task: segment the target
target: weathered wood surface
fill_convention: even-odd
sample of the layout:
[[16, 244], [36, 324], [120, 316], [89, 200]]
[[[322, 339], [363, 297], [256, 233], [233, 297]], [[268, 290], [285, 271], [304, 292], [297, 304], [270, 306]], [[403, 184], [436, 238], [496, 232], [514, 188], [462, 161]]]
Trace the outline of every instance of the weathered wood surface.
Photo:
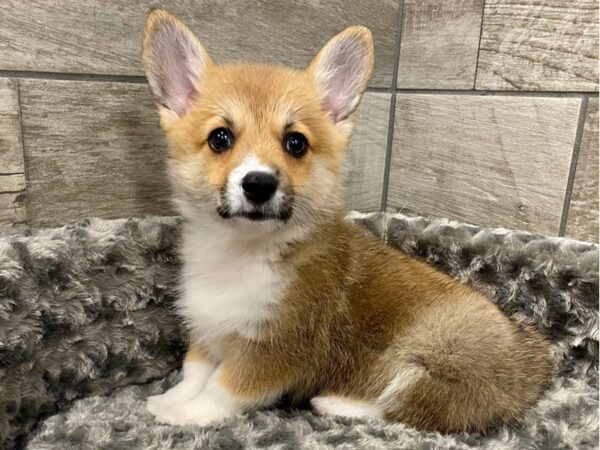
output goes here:
[[26, 223], [25, 182], [19, 108], [18, 93], [18, 85], [16, 80], [0, 79], [0, 233], [16, 224]]
[[23, 152], [22, 148], [18, 96], [18, 85], [16, 80], [6, 79], [0, 79], [0, 174], [24, 173], [23, 160]]
[[381, 207], [386, 150], [387, 144], [389, 112], [391, 98], [390, 94], [376, 93], [367, 93], [364, 97], [356, 114], [353, 136], [345, 163], [345, 174], [346, 203], [349, 208], [361, 211], [378, 211]]
[[0, 175], [0, 193], [6, 193], [23, 191], [26, 187], [24, 174], [12, 174], [10, 175]]
[[420, 95], [398, 95], [396, 107], [394, 142], [391, 165], [388, 206], [393, 209], [440, 217], [447, 217], [476, 224], [521, 229], [556, 235], [559, 229], [581, 99], [575, 98], [559, 98], [459, 95]]
[[483, 0], [452, 0], [448, 1], [430, 0], [404, 0], [404, 16], [398, 77], [398, 88], [455, 89], [473, 89], [474, 84], [483, 5]]
[[156, 110], [146, 85], [122, 83], [27, 80], [21, 82], [22, 119], [26, 161], [28, 170], [29, 219], [32, 226], [53, 225], [92, 216], [111, 217], [137, 216], [145, 214], [167, 214], [171, 211], [164, 167], [166, 152], [162, 135], [159, 129]]
[[594, 91], [598, 89], [598, 0], [486, 0], [476, 85], [477, 89], [555, 91]]
[[570, 206], [568, 212], [568, 219], [566, 229], [566, 236], [588, 241], [598, 242], [599, 227], [598, 223], [599, 211], [599, 156], [598, 152], [599, 146], [599, 103], [597, 97], [589, 100], [588, 109], [577, 165]]
[[0, 234], [16, 225], [23, 224], [27, 221], [26, 212], [26, 202], [25, 179], [24, 174], [14, 174], [10, 175], [0, 175]]
[[161, 6], [182, 18], [200, 38], [210, 53], [219, 61], [246, 59], [287, 64], [297, 67], [304, 67], [320, 47], [334, 34], [351, 25], [361, 24], [370, 28], [373, 33], [377, 52], [375, 73], [371, 84], [377, 86], [390, 86], [393, 71], [396, 21], [398, 8], [398, 0], [379, 0], [375, 3], [365, 1], [323, 0], [310, 1], [296, 0], [204, 0], [192, 2], [188, 0], [160, 1], [137, 0], [127, 1], [69, 0], [62, 1], [30, 0], [3, 0], [0, 5], [0, 21], [2, 28], [0, 42], [0, 69], [80, 73], [142, 75], [140, 51], [142, 30], [150, 6]]
[[0, 193], [0, 234], [5, 231], [18, 225], [22, 225], [27, 221], [25, 199], [25, 190], [18, 193]]
[[[398, 96], [388, 205], [406, 211], [452, 217], [460, 220], [557, 234], [559, 226], [577, 121], [580, 98], [548, 98], [528, 96], [428, 95], [402, 93]], [[24, 117], [20, 117], [18, 81], [0, 78], [0, 225], [30, 219], [32, 225], [53, 225], [95, 215], [105, 217], [172, 213], [164, 169], [166, 149], [154, 106], [145, 84], [77, 81], [20, 80]], [[198, 0], [103, 2], [97, 0], [31, 1], [0, 1], [0, 70], [36, 71], [72, 74], [141, 75], [140, 39], [148, 8], [162, 5], [188, 23], [217, 61], [245, 59], [303, 67], [332, 35], [349, 25], [364, 24], [374, 32], [377, 65], [371, 86], [388, 88], [392, 85], [399, 0], [360, 1], [326, 0]], [[484, 0], [431, 0], [405, 0], [397, 85], [401, 89], [458, 89], [503, 90], [590, 92], [598, 89], [598, 0]], [[390, 95], [376, 89], [366, 95], [360, 107], [345, 170], [348, 207], [365, 211], [378, 210], [383, 186]], [[597, 96], [590, 100], [565, 234], [586, 240], [597, 240], [598, 222], [598, 166]], [[24, 125], [28, 187], [27, 215], [21, 119]]]
[[27, 221], [26, 212], [26, 203], [25, 178], [24, 174], [14, 174], [10, 175], [0, 175], [0, 233], [16, 225], [23, 224]]
[[[32, 225], [53, 225], [92, 216], [107, 217], [122, 217], [149, 214], [171, 214], [168, 186], [165, 173], [166, 146], [157, 122], [157, 113], [146, 86], [127, 83], [27, 80], [22, 82], [21, 90], [24, 138], [29, 180], [29, 217]], [[349, 157], [351, 178], [349, 182], [350, 206], [360, 209], [378, 209], [381, 200], [389, 95], [367, 93], [357, 113], [357, 126]]]

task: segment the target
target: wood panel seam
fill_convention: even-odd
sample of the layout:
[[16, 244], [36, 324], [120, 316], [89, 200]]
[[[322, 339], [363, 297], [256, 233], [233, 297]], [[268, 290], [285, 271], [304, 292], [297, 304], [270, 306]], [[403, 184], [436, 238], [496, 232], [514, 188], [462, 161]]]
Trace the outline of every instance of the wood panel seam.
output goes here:
[[[143, 76], [136, 76], [96, 74], [26, 71], [0, 70], [0, 78], [55, 80], [91, 82], [146, 84], [148, 80]], [[396, 91], [404, 93], [427, 94], [486, 95], [529, 96], [550, 96], [567, 97], [572, 96], [577, 97], [586, 95], [589, 96], [597, 96], [599, 91], [534, 91], [522, 90], [518, 91], [496, 90], [477, 90], [453, 89], [397, 88], [396, 86]], [[377, 86], [368, 86], [365, 92], [382, 93], [389, 93], [392, 88]], [[399, 39], [397, 44], [400, 45]]]
[[73, 73], [63, 72], [26, 71], [14, 70], [0, 70], [0, 78], [40, 79], [47, 80], [85, 81], [102, 82], [121, 82], [143, 84], [147, 82], [145, 76], [139, 75], [126, 75]]
[[565, 234], [574, 184], [581, 145], [587, 114], [589, 100], [588, 96], [584, 96], [581, 103], [578, 120], [571, 161], [567, 183], [565, 190], [565, 194], [564, 201], [561, 213], [561, 219], [559, 227], [559, 236], [563, 237]]
[[486, 0], [483, 0], [481, 15], [481, 20], [480, 24], [479, 37], [477, 55], [475, 66], [475, 70], [473, 82], [473, 90], [476, 90], [477, 74], [478, 74], [479, 60], [481, 48], [481, 43], [483, 31], [483, 26], [485, 15], [485, 10]]
[[449, 89], [416, 89], [398, 88], [396, 93], [407, 94], [418, 94], [441, 95], [462, 95], [485, 96], [501, 96], [524, 97], [548, 97], [571, 98], [596, 97], [599, 95], [598, 91], [514, 91], [492, 90], [455, 90]]
[[0, 172], [0, 177], [7, 176], [22, 175], [25, 173], [23, 172], [2, 172], [1, 174]]
[[26, 154], [25, 149], [25, 141], [23, 127], [23, 117], [21, 99], [21, 83], [19, 78], [16, 78], [17, 94], [17, 99], [19, 119], [19, 125], [20, 131], [21, 149], [23, 161], [23, 173], [25, 180], [25, 214], [26, 224], [29, 225], [30, 224], [29, 195], [29, 185], [28, 166]]
[[380, 211], [385, 212], [387, 208], [387, 201], [392, 150], [393, 146], [394, 128], [397, 90], [400, 58], [402, 33], [404, 20], [404, 0], [398, 0], [398, 12], [396, 24], [395, 49], [393, 71], [392, 81], [390, 91], [391, 96], [388, 120], [387, 138], [382, 190], [381, 195], [381, 202]]
[[[55, 72], [23, 71], [14, 71], [0, 70], [0, 78], [37, 79], [41, 80], [64, 81], [97, 82], [116, 83], [147, 84], [147, 80], [145, 76], [128, 76], [118, 75], [96, 74], [63, 73]], [[390, 93], [390, 87], [368, 86], [364, 92], [379, 93]]]

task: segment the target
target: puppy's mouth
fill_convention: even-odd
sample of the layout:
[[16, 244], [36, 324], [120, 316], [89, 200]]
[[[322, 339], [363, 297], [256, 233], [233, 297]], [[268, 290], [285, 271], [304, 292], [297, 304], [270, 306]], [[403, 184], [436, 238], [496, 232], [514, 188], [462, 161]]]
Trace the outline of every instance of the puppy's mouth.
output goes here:
[[258, 210], [250, 211], [231, 212], [226, 208], [218, 207], [217, 210], [219, 216], [224, 219], [237, 218], [246, 219], [253, 222], [276, 221], [287, 222], [291, 216], [291, 208], [285, 208], [277, 213], [269, 211], [262, 211]]
[[291, 218], [293, 210], [292, 205], [293, 194], [287, 193], [282, 197], [278, 203], [270, 201], [263, 204], [255, 205], [245, 201], [237, 204], [235, 206], [228, 202], [227, 196], [224, 189], [220, 194], [217, 202], [216, 211], [220, 218], [227, 219], [239, 218], [253, 222], [265, 222], [269, 221], [278, 222], [286, 222]]

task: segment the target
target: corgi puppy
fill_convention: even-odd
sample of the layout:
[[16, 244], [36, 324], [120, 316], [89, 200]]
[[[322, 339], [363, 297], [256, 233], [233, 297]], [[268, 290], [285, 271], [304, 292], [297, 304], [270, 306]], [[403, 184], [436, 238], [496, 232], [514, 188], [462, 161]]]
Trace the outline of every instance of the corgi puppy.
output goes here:
[[148, 17], [143, 42], [145, 73], [159, 109], [160, 120], [170, 147], [168, 167], [175, 205], [184, 219], [182, 249], [182, 292], [177, 306], [191, 333], [181, 382], [162, 395], [149, 397], [147, 407], [160, 423], [206, 425], [248, 410], [273, 404], [284, 394], [298, 400], [309, 398], [317, 414], [401, 421], [418, 429], [451, 432], [479, 430], [514, 421], [536, 403], [552, 371], [550, 348], [536, 332], [512, 322], [486, 297], [424, 263], [396, 251], [344, 219], [340, 170], [350, 137], [352, 117], [373, 70], [373, 45], [370, 31], [360, 26], [350, 27], [334, 37], [320, 50], [305, 71], [260, 64], [216, 64], [185, 24], [163, 10], [153, 10]]

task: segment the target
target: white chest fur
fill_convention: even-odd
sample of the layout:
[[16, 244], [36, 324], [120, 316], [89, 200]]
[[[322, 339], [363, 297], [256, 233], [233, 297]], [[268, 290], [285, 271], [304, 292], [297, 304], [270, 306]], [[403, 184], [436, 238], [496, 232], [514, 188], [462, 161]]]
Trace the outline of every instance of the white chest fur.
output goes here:
[[272, 315], [274, 307], [281, 302], [290, 278], [281, 272], [277, 259], [277, 254], [269, 247], [238, 245], [229, 232], [219, 231], [212, 233], [188, 229], [184, 231], [182, 254], [183, 265], [182, 274], [182, 295], [179, 303], [180, 311], [195, 335], [210, 343], [227, 334], [235, 333], [248, 338], [257, 338], [261, 329]]

